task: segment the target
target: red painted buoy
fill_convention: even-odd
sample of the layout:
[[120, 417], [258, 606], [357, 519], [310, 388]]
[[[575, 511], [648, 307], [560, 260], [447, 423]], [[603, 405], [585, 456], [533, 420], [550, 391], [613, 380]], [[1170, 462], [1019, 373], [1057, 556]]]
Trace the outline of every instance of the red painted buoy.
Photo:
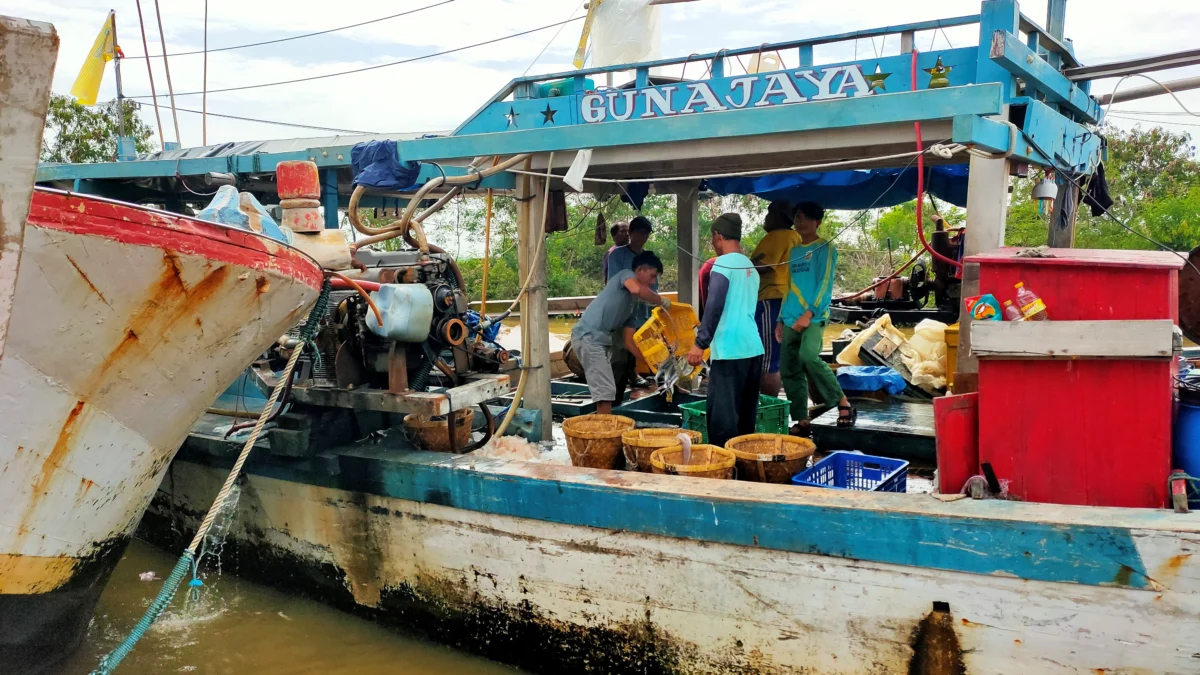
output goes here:
[[310, 161], [291, 160], [280, 162], [276, 168], [276, 179], [278, 196], [281, 200], [298, 199], [307, 199], [316, 200], [320, 198], [320, 187], [317, 167], [315, 163]]

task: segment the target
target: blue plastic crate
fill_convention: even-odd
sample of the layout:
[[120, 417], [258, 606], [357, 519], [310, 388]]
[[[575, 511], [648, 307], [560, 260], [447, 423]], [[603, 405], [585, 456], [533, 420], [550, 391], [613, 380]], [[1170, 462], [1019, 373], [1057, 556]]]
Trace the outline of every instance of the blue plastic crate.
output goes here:
[[907, 461], [839, 451], [832, 453], [810, 468], [795, 475], [792, 479], [792, 484], [826, 488], [905, 493], [907, 488]]

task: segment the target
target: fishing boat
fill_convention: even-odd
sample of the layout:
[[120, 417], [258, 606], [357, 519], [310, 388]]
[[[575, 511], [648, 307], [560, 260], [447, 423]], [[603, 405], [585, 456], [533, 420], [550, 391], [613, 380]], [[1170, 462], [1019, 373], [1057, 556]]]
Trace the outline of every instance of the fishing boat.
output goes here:
[[[1, 292], [12, 296], [0, 370], [0, 613], [0, 671], [30, 673], [50, 669], [77, 646], [90, 622], [94, 605], [191, 423], [252, 360], [302, 317], [317, 297], [323, 279], [320, 267], [305, 254], [257, 233], [112, 200], [39, 188], [30, 195], [57, 43], [50, 25], [1, 19], [5, 91], [0, 92], [0, 117], [21, 117], [25, 124], [0, 126], [5, 243]], [[20, 220], [9, 219], [20, 208]]]
[[[515, 395], [550, 429], [553, 408], [544, 277], [548, 195], [557, 189], [609, 194], [620, 181], [677, 197], [679, 300], [694, 301], [700, 249], [699, 179], [710, 192], [796, 199], [828, 194], [838, 209], [862, 210], [908, 201], [928, 189], [968, 210], [966, 254], [982, 275], [962, 277], [967, 297], [1024, 263], [1156, 275], [1156, 316], [1094, 316], [1088, 336], [1110, 335], [1128, 320], [1145, 333], [1086, 355], [1067, 343], [1069, 358], [1028, 368], [1027, 378], [1059, 374], [1055, 386], [1017, 387], [984, 381], [1001, 370], [974, 352], [1001, 353], [1004, 340], [966, 325], [956, 373], [1002, 403], [1039, 396], [1038, 439], [1095, 450], [1042, 483], [1050, 498], [1021, 501], [846, 490], [550, 465], [414, 449], [397, 417], [407, 412], [444, 415], [454, 444], [456, 410], [492, 399], [509, 370], [486, 377], [439, 367], [453, 388], [409, 393], [402, 358], [415, 359], [435, 329], [383, 341], [369, 334], [370, 314], [347, 291], [317, 337], [331, 355], [297, 380], [279, 427], [255, 447], [224, 541], [220, 568], [539, 673], [683, 674], [900, 673], [1171, 673], [1200, 671], [1194, 631], [1200, 608], [1200, 516], [1166, 511], [1173, 314], [1167, 310], [1178, 258], [1148, 255], [1134, 264], [1114, 253], [1049, 251], [1047, 259], [1001, 255], [1010, 174], [1016, 168], [1089, 174], [1101, 154], [1101, 104], [1063, 72], [1082, 68], [1062, 32], [1063, 0], [1051, 0], [1045, 28], [1027, 18], [1014, 0], [984, 0], [978, 14], [771, 44], [515, 79], [448, 136], [399, 140], [399, 159], [422, 163], [412, 203], [490, 189], [515, 192], [523, 298], [522, 386]], [[175, 552], [186, 546], [231, 470], [240, 442], [222, 437], [228, 416], [209, 413], [198, 423], [164, 477], [138, 534]], [[96, 179], [96, 187], [116, 190], [133, 181], [236, 167], [268, 187], [273, 166], [294, 156], [280, 152], [45, 170], [47, 180]], [[1061, 373], [1088, 373], [1092, 405], [1129, 375], [1147, 384], [1137, 402], [1154, 416], [1155, 437], [1138, 433], [1145, 421], [1058, 408], [1081, 378]], [[1062, 357], [1063, 337], [1030, 333], [1072, 328], [1067, 311], [1092, 311], [1101, 291], [1071, 302], [1068, 289], [1031, 280], [1058, 310], [1055, 321], [1022, 323], [1024, 356]], [[346, 182], [351, 148], [296, 143], [321, 165], [328, 203], [360, 190]], [[415, 279], [425, 251], [405, 250], [363, 256], [367, 282]], [[841, 63], [814, 63], [814, 47], [887, 36], [902, 51]], [[915, 38], [959, 26], [978, 26], [978, 43], [918, 54]], [[775, 54], [775, 70], [736, 72], [737, 62]], [[655, 73], [690, 64], [703, 77], [666, 82]], [[1111, 477], [1111, 493], [1080, 490], [1087, 479]], [[1014, 432], [1001, 429], [977, 438], [1002, 447]], [[1142, 296], [1104, 291], [1127, 311]], [[517, 167], [519, 172], [483, 176], [479, 167]], [[439, 314], [426, 314], [421, 324], [444, 325]], [[1012, 427], [1012, 414], [988, 419]], [[420, 383], [439, 375], [425, 367]]]

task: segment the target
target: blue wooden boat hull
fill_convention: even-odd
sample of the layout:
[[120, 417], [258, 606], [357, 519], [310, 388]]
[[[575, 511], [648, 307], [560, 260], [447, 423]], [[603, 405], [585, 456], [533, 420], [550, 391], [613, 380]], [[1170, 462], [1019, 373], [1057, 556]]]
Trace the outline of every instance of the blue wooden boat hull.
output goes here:
[[[299, 463], [276, 463], [264, 455], [250, 469], [222, 564], [241, 573], [538, 673], [855, 673], [930, 672], [923, 663], [952, 663], [971, 673], [1188, 672], [1200, 667], [1193, 640], [1200, 593], [1200, 516], [1157, 511], [969, 501], [944, 503], [926, 495], [888, 495], [549, 466], [360, 445]], [[229, 460], [186, 450], [175, 460], [142, 526], [142, 536], [174, 550], [185, 543], [222, 481]]]

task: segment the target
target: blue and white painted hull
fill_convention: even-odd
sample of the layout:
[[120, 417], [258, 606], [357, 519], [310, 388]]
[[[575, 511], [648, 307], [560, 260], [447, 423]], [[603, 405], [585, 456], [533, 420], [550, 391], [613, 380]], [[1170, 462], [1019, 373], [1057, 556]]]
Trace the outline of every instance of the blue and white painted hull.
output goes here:
[[[926, 495], [871, 494], [606, 471], [365, 448], [287, 466], [264, 461], [250, 471], [222, 562], [224, 567], [539, 673], [1200, 673], [1200, 516], [1156, 511], [968, 501], [944, 503]], [[173, 463], [142, 526], [142, 536], [174, 548], [186, 542], [225, 476], [225, 461], [185, 450]]]

